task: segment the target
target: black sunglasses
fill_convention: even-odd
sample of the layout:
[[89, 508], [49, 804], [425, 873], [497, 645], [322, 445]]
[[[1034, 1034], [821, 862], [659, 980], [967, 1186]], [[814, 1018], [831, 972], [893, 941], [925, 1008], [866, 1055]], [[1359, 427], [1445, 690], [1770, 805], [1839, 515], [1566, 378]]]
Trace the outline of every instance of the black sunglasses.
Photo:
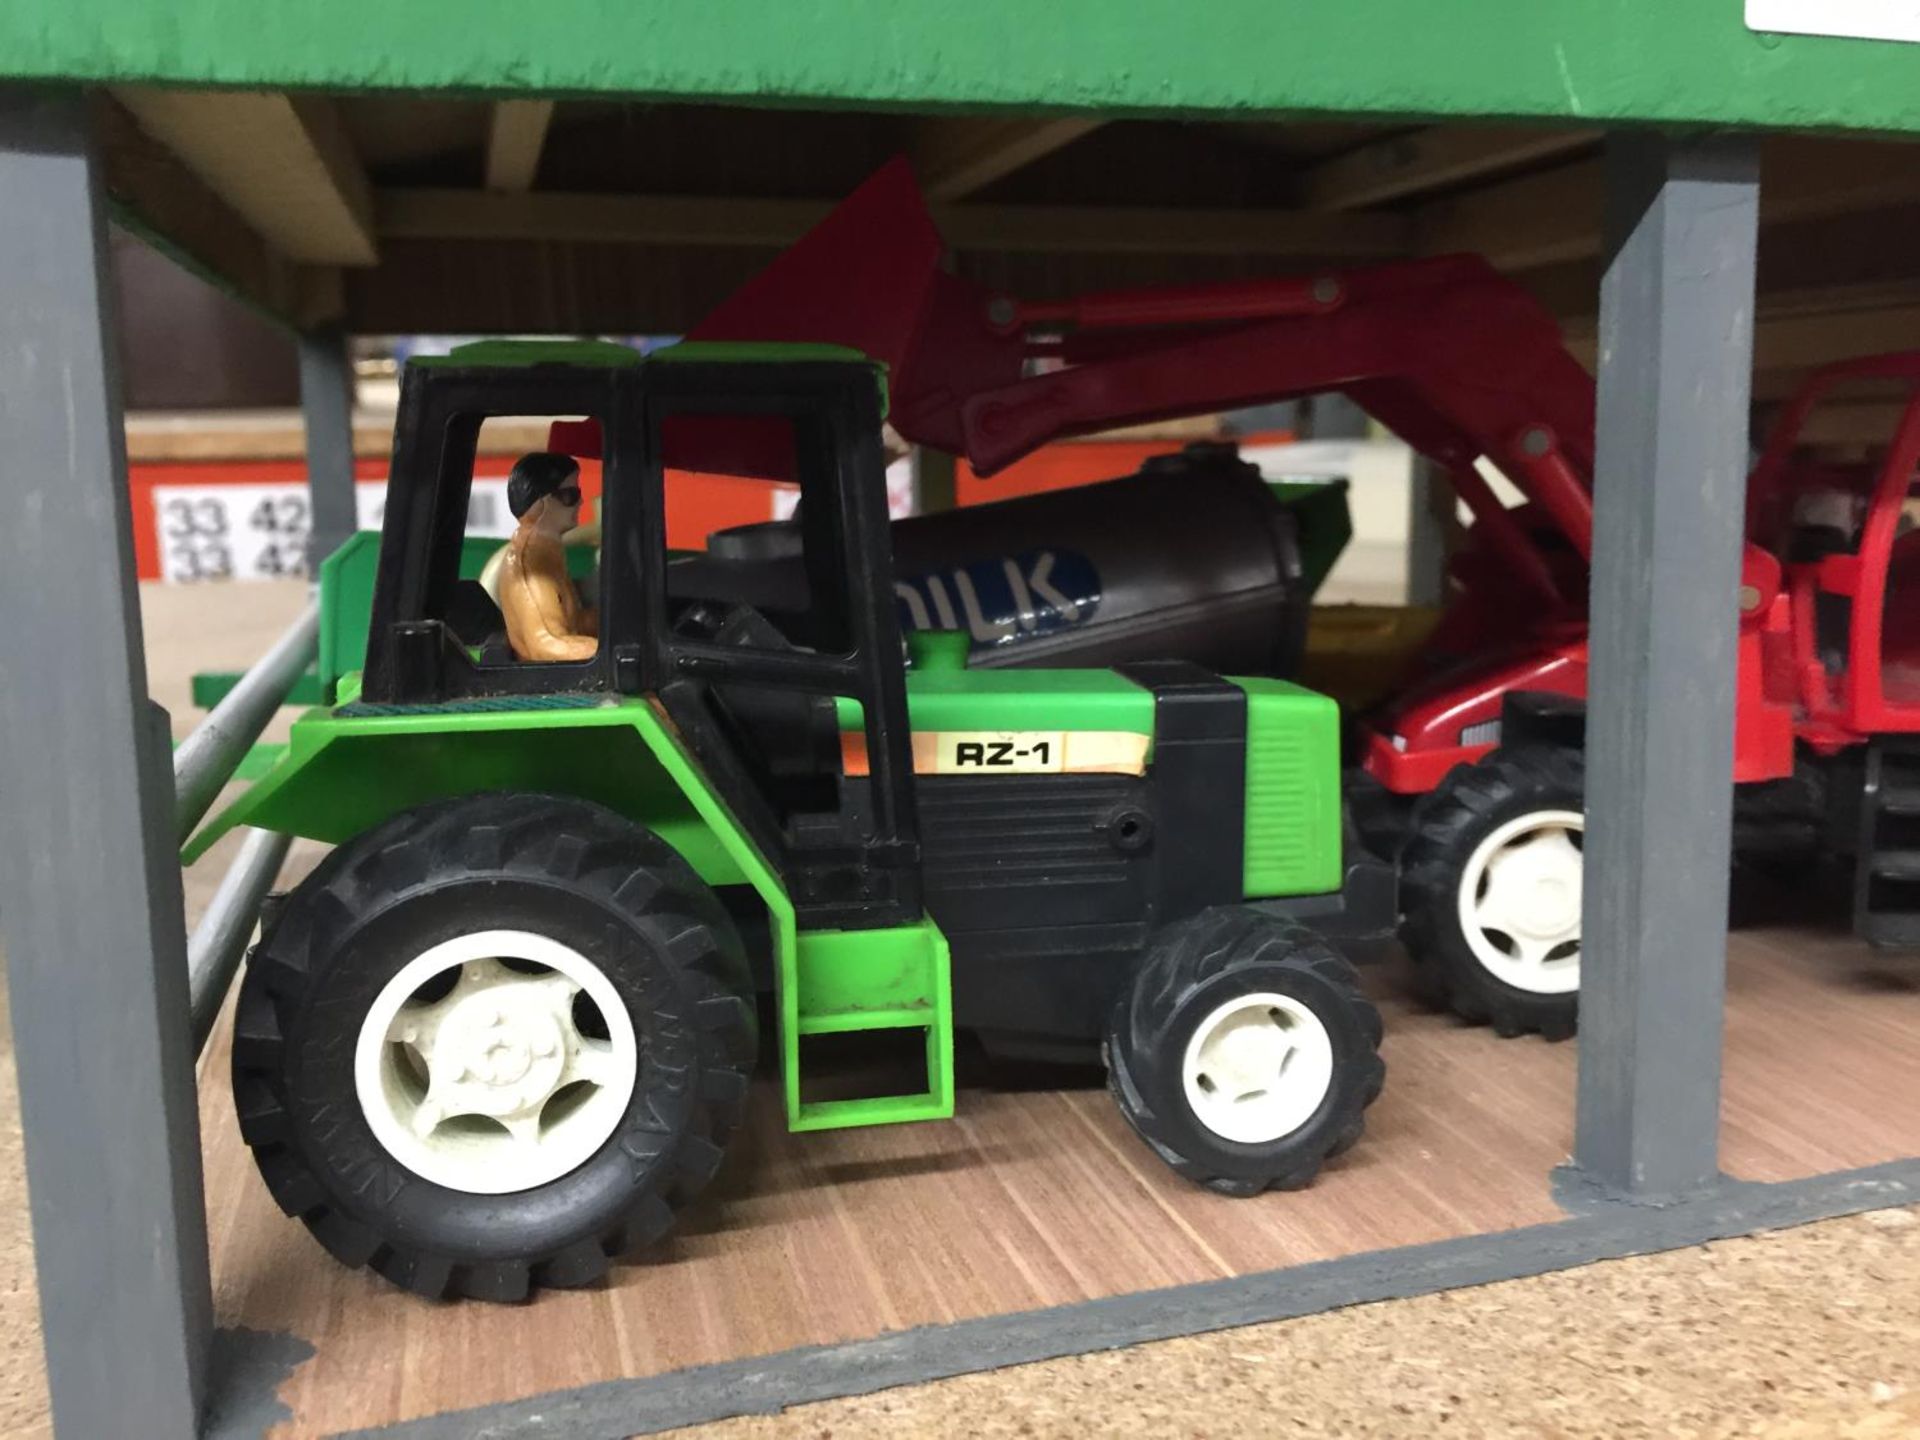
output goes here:
[[580, 486], [576, 484], [562, 487], [552, 492], [555, 499], [564, 506], [576, 506], [580, 504], [582, 499], [582, 491]]

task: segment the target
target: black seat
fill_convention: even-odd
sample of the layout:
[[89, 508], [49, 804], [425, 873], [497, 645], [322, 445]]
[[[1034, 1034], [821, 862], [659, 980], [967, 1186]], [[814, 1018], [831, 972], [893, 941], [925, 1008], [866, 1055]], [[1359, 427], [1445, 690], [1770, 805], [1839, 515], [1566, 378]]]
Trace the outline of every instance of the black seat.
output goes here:
[[512, 664], [516, 658], [509, 644], [503, 612], [477, 579], [461, 579], [456, 582], [447, 607], [445, 624], [464, 647], [479, 650], [479, 662], [484, 665]]
[[470, 646], [484, 646], [495, 634], [504, 634], [506, 627], [503, 612], [477, 579], [459, 579], [455, 584], [444, 618], [448, 627], [463, 644]]

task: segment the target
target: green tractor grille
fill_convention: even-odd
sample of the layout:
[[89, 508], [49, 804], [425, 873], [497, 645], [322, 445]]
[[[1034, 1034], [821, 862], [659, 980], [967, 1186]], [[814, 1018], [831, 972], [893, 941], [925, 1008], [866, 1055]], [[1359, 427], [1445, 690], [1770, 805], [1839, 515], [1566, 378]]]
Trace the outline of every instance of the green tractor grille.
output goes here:
[[1235, 679], [1248, 693], [1244, 883], [1246, 898], [1320, 893], [1340, 889], [1342, 860], [1337, 705], [1328, 698], [1278, 680]]

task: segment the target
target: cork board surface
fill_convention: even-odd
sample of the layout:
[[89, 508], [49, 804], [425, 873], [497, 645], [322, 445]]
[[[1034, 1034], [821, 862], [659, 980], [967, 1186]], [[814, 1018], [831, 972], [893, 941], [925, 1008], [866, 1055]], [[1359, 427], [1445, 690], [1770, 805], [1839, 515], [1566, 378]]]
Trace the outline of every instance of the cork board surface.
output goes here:
[[1898, 1209], [1472, 1289], [1346, 1309], [1290, 1321], [1028, 1365], [665, 1433], [686, 1440], [888, 1440], [905, 1434], [998, 1440], [1077, 1435], [1234, 1440], [1251, 1435], [1285, 1435], [1291, 1440], [1425, 1440], [1452, 1435], [1482, 1440], [1732, 1440], [1889, 1440], [1920, 1435], [1920, 1209]]

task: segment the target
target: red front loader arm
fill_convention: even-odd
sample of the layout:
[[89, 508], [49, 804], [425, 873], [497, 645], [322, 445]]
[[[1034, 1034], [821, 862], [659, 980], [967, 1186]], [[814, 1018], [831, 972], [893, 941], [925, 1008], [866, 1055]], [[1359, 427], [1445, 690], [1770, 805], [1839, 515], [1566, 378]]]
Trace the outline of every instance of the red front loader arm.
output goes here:
[[964, 456], [981, 474], [991, 474], [1053, 439], [1339, 390], [1447, 471], [1516, 580], [1543, 599], [1579, 605], [1584, 595], [1562, 595], [1538, 551], [1472, 468], [1486, 455], [1519, 487], [1584, 560], [1590, 548], [1594, 402], [1591, 378], [1564, 348], [1552, 315], [1476, 256], [1448, 256], [1274, 280], [1096, 294], [1058, 303], [1025, 303], [943, 271], [943, 247], [905, 161], [895, 160], [874, 175], [835, 212], [695, 327], [692, 340], [823, 340], [859, 349], [890, 366], [893, 424], [907, 439]]

